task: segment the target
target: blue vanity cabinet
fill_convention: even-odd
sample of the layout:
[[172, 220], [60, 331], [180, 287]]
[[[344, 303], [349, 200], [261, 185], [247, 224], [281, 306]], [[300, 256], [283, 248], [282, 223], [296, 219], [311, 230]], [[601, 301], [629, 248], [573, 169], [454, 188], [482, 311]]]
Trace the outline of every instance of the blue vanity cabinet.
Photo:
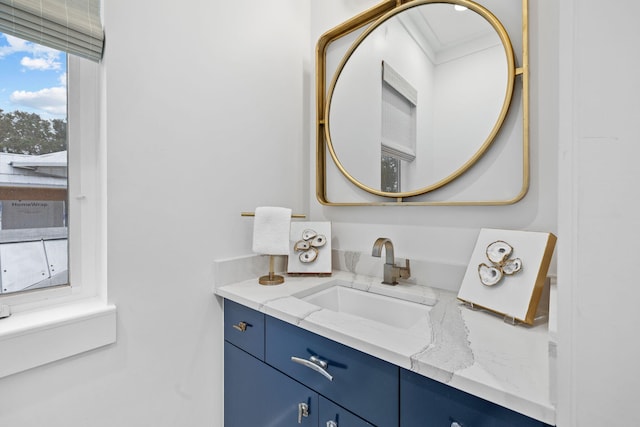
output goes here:
[[[399, 367], [377, 358], [266, 315], [265, 322], [265, 361], [269, 364], [374, 425], [388, 427], [398, 427], [399, 411]], [[326, 363], [326, 369], [322, 369], [317, 366]], [[325, 376], [330, 374], [331, 380]]]
[[428, 426], [457, 427], [551, 427], [546, 424], [462, 391], [407, 370], [401, 368], [400, 379], [400, 427], [424, 427]]
[[438, 427], [551, 427], [546, 424], [364, 353], [272, 317], [225, 299], [224, 388], [225, 427]]
[[[318, 394], [281, 373], [225, 340], [224, 346], [225, 368], [224, 391], [224, 427], [259, 427], [263, 426], [276, 427], [318, 427]], [[308, 409], [304, 417], [299, 406], [304, 404]]]

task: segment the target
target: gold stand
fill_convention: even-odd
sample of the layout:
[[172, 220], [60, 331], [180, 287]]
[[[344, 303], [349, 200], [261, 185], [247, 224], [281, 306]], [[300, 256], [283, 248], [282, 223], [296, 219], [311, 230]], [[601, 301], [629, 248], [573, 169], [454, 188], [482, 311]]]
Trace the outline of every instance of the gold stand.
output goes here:
[[261, 276], [258, 281], [260, 285], [276, 285], [284, 283], [284, 277], [274, 273], [274, 256], [269, 254], [269, 275]]

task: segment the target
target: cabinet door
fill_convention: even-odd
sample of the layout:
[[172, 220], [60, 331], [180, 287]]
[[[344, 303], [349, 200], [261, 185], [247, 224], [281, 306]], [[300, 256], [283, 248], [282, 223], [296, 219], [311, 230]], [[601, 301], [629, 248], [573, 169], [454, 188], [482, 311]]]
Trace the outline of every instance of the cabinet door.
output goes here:
[[414, 427], [437, 426], [447, 427], [451, 426], [472, 427], [548, 427], [546, 424], [482, 399], [407, 370], [401, 368], [400, 379], [400, 427]]
[[[317, 394], [226, 341], [225, 340], [224, 399], [224, 411], [225, 427], [318, 427], [318, 398]], [[302, 416], [299, 424], [299, 404], [308, 405], [308, 416]]]
[[321, 396], [320, 395], [319, 408], [319, 427], [374, 427], [373, 425], [362, 419], [336, 404]]

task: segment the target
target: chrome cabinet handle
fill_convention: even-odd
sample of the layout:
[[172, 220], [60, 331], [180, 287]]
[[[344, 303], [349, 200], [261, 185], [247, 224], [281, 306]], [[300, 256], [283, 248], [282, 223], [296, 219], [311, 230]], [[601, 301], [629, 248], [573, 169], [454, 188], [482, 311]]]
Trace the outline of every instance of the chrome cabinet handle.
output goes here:
[[291, 360], [294, 362], [300, 364], [313, 370], [319, 373], [329, 380], [329, 381], [333, 381], [333, 376], [326, 370], [328, 365], [326, 361], [321, 360], [315, 356], [310, 356], [309, 360], [296, 357], [292, 355]]
[[332, 420], [331, 421], [327, 421], [326, 426], [327, 427], [338, 427], [338, 424]]
[[245, 332], [247, 328], [248, 324], [246, 322], [242, 321], [237, 324], [234, 324], [233, 327], [234, 328], [239, 331], [241, 332]]
[[455, 421], [451, 423], [451, 427], [463, 427], [462, 425], [457, 422], [455, 422]]
[[308, 417], [309, 415], [309, 405], [306, 403], [302, 402], [298, 404], [298, 424], [302, 424], [302, 418], [304, 417]]

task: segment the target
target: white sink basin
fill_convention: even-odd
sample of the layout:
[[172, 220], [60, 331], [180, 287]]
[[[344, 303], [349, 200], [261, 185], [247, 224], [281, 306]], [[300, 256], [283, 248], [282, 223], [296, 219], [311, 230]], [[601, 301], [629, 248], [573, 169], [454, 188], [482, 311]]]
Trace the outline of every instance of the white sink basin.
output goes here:
[[347, 287], [336, 285], [301, 298], [301, 299], [315, 305], [332, 311], [349, 314], [399, 328], [408, 329], [423, 321], [427, 318], [431, 307], [417, 303]]

